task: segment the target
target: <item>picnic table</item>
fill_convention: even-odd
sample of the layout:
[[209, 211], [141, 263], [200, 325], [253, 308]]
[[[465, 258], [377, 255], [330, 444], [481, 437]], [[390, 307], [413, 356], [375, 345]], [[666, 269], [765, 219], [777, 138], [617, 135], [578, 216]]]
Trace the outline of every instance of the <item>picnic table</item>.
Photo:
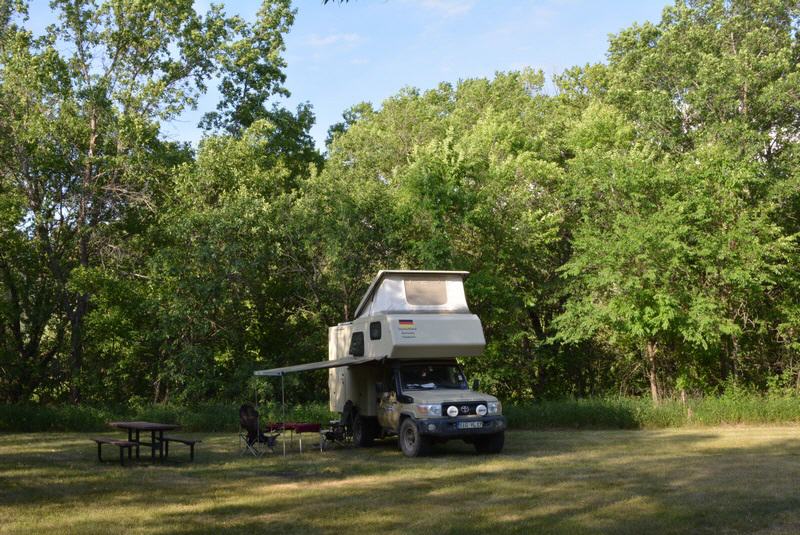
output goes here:
[[[181, 427], [176, 424], [169, 424], [139, 421], [122, 422], [110, 422], [109, 426], [128, 431], [128, 442], [135, 442], [136, 454], [136, 458], [139, 459], [139, 450], [140, 446], [150, 446], [151, 450], [151, 459], [155, 461], [157, 448], [159, 453], [159, 460], [163, 460], [164, 456], [164, 431], [169, 431]], [[151, 438], [149, 443], [140, 441], [140, 435], [141, 431], [150, 432]], [[158, 433], [158, 439], [156, 439], [156, 433]]]
[[283, 423], [279, 422], [267, 423], [265, 431], [270, 432], [290, 432], [290, 443], [292, 443], [296, 435], [299, 440], [300, 451], [302, 454], [302, 433], [312, 433], [316, 434], [321, 432], [321, 425], [317, 423], [289, 422]]

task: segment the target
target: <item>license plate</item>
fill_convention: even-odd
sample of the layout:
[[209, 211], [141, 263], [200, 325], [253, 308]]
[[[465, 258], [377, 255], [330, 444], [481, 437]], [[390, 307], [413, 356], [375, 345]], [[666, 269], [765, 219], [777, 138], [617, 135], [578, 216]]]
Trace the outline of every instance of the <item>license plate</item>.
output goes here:
[[465, 429], [482, 428], [484, 422], [480, 421], [475, 421], [473, 422], [458, 422], [457, 424], [457, 428], [460, 429]]

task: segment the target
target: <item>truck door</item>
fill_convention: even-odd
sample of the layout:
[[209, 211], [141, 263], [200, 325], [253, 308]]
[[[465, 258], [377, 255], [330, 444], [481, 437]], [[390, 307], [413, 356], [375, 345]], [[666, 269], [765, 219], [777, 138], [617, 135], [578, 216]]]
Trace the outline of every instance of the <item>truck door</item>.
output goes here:
[[396, 392], [393, 391], [382, 393], [378, 409], [378, 418], [379, 422], [382, 427], [396, 432], [398, 430], [399, 420], [399, 409]]
[[396, 379], [393, 375], [390, 381], [386, 383], [389, 389], [381, 394], [378, 406], [378, 418], [380, 425], [384, 428], [397, 432], [399, 427], [400, 411], [397, 395]]

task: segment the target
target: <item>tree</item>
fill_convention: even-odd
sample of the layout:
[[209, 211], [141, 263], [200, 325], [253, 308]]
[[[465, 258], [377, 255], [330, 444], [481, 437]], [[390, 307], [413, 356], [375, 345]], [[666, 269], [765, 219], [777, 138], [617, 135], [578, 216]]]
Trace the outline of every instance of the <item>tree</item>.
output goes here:
[[[267, 1], [250, 24], [215, 7], [200, 15], [190, 2], [54, 1], [58, 22], [39, 37], [26, 30], [24, 2], [4, 2], [0, 8], [0, 397], [5, 400], [192, 401], [240, 397], [253, 368], [305, 361], [325, 353], [325, 327], [350, 317], [374, 273], [385, 268], [467, 269], [470, 306], [482, 319], [488, 343], [485, 354], [464, 364], [504, 399], [649, 393], [656, 401], [684, 388], [710, 394], [738, 381], [759, 388], [800, 385], [800, 254], [800, 121], [800, 8], [795, 0], [679, 0], [665, 9], [659, 22], [631, 26], [610, 39], [607, 63], [570, 68], [556, 78], [556, 94], [545, 93], [542, 73], [528, 69], [424, 89], [405, 88], [379, 105], [356, 104], [329, 130], [324, 160], [308, 133], [315, 118], [310, 104], [284, 109], [284, 35], [296, 16], [287, 0]], [[159, 126], [193, 103], [212, 78], [220, 78], [220, 103], [202, 122], [208, 133], [197, 149], [163, 140]], [[292, 387], [304, 399], [318, 398], [324, 382], [321, 374]]]
[[293, 24], [296, 11], [291, 9], [289, 0], [274, 0], [263, 3], [257, 13], [255, 24], [249, 25], [238, 16], [231, 19], [232, 31], [240, 35], [239, 40], [223, 43], [220, 48], [220, 70], [221, 80], [219, 86], [221, 96], [216, 112], [206, 113], [200, 125], [210, 130], [220, 130], [237, 135], [257, 120], [270, 117], [279, 110], [271, 113], [265, 105], [270, 98], [276, 95], [289, 96], [289, 92], [283, 87], [285, 62], [281, 55], [285, 48], [283, 36]]
[[702, 384], [719, 385], [729, 378], [757, 382], [784, 365], [776, 357], [775, 339], [786, 349], [792, 295], [796, 295], [797, 252], [792, 240], [796, 232], [796, 176], [791, 170], [797, 157], [796, 87], [800, 12], [796, 2], [727, 2], [712, 0], [676, 3], [666, 8], [661, 21], [627, 28], [610, 40], [608, 64], [569, 70], [560, 78], [561, 97], [573, 116], [572, 149], [577, 156], [567, 163], [578, 216], [573, 257], [563, 270], [571, 284], [571, 296], [560, 324], [560, 339], [618, 340], [628, 332], [627, 347], [655, 356], [660, 372], [647, 362], [654, 398], [658, 381], [693, 376]]
[[[285, 17], [270, 18], [275, 13], [268, 3], [254, 29], [212, 7], [205, 15], [196, 12], [192, 1], [138, 2], [117, 0], [99, 3], [88, 1], [56, 1], [52, 4], [59, 21], [37, 38], [25, 29], [26, 6], [4, 4], [4, 26], [0, 48], [0, 137], [4, 156], [0, 190], [17, 208], [18, 219], [4, 230], [20, 245], [14, 250], [30, 252], [5, 255], [2, 264], [8, 315], [1, 325], [16, 338], [10, 358], [19, 359], [20, 367], [41, 372], [68, 346], [68, 363], [46, 372], [67, 379], [73, 401], [79, 400], [86, 334], [85, 320], [92, 307], [91, 290], [83, 285], [90, 273], [107, 269], [125, 255], [130, 233], [136, 234], [155, 207], [170, 166], [185, 158], [186, 150], [160, 141], [158, 122], [172, 118], [193, 103], [217, 68], [220, 53], [227, 67], [240, 48], [238, 38], [249, 45], [268, 32], [270, 23], [285, 28]], [[26, 399], [36, 389], [37, 379], [23, 377], [13, 399]], [[275, 86], [266, 80], [277, 73], [274, 68], [259, 69], [259, 89]], [[258, 49], [270, 62], [281, 67], [273, 49]], [[30, 268], [45, 285], [28, 284]], [[43, 262], [37, 268], [24, 260], [38, 256]], [[22, 313], [25, 307], [35, 307], [37, 314]], [[28, 304], [21, 296], [35, 295]]]
[[318, 271], [326, 275], [330, 297], [342, 308], [332, 322], [348, 317], [369, 281], [379, 269], [399, 267], [418, 269], [465, 269], [472, 272], [467, 285], [474, 309], [481, 315], [490, 343], [486, 358], [471, 366], [496, 389], [510, 396], [548, 389], [546, 341], [554, 308], [553, 285], [560, 285], [555, 269], [563, 260], [564, 249], [560, 232], [563, 214], [557, 198], [561, 175], [558, 135], [548, 130], [555, 110], [550, 99], [541, 93], [542, 73], [527, 72], [500, 74], [493, 80], [464, 80], [455, 87], [446, 84], [425, 93], [409, 88], [385, 102], [379, 111], [363, 105], [346, 114], [344, 127], [331, 136], [325, 170], [305, 184], [300, 204], [309, 215], [307, 232], [318, 251]]

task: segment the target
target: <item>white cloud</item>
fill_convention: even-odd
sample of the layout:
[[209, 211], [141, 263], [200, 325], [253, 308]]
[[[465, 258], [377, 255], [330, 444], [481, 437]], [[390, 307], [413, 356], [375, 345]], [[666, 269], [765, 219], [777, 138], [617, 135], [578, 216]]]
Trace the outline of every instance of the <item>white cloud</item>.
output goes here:
[[475, 4], [475, 0], [420, 0], [420, 5], [425, 9], [436, 12], [446, 17], [452, 17], [465, 14], [471, 10]]
[[336, 34], [330, 34], [325, 36], [313, 35], [308, 39], [308, 44], [314, 47], [328, 47], [336, 45], [353, 45], [361, 41], [361, 36], [355, 33], [338, 33]]

